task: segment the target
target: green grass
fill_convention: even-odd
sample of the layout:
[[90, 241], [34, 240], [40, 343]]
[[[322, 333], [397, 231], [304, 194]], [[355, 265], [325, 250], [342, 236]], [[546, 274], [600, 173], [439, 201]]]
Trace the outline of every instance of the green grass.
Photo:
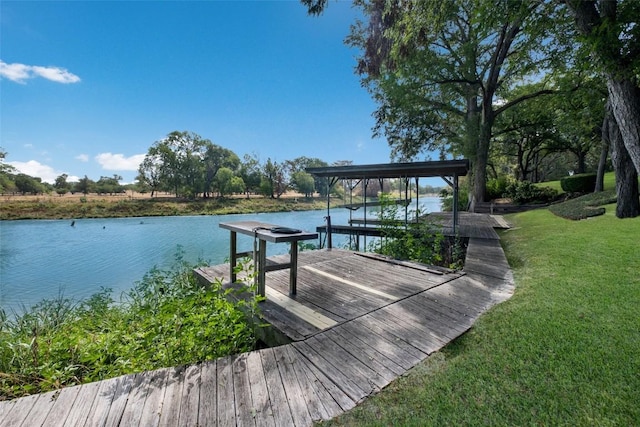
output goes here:
[[516, 289], [514, 296], [482, 316], [470, 331], [393, 383], [380, 393], [327, 425], [380, 425], [418, 426], [431, 425], [637, 425], [640, 419], [640, 319], [640, 258], [637, 251], [640, 232], [640, 218], [620, 220], [614, 217], [615, 205], [607, 205], [605, 215], [583, 221], [571, 221], [553, 215], [547, 210], [537, 210], [509, 216], [516, 228], [503, 233], [501, 238], [515, 275]]
[[[615, 172], [607, 172], [604, 176], [604, 190], [615, 190]], [[556, 190], [560, 194], [565, 193], [561, 186], [560, 180], [556, 181], [551, 181], [543, 182], [535, 184], [537, 186], [544, 187], [548, 187]]]

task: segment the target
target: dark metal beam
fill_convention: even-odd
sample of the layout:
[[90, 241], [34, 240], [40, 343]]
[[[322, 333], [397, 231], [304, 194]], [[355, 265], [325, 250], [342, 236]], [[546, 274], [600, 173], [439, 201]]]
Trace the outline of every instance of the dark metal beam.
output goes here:
[[326, 167], [306, 168], [307, 172], [319, 177], [334, 177], [340, 179], [353, 179], [376, 178], [380, 179], [387, 178], [414, 177], [466, 176], [469, 170], [469, 162], [466, 158], [462, 160], [432, 161], [422, 162], [397, 163], [358, 165], [334, 166]]

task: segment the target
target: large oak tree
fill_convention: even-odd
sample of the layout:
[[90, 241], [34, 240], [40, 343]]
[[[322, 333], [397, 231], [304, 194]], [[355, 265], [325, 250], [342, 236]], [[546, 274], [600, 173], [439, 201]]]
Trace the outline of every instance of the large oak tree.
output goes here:
[[[554, 5], [543, 1], [501, 1], [473, 0], [469, 1], [441, 0], [391, 0], [354, 1], [362, 8], [368, 21], [355, 24], [347, 42], [363, 51], [356, 70], [380, 107], [375, 113], [377, 122], [374, 132], [386, 136], [396, 158], [410, 160], [425, 151], [440, 150], [443, 154], [464, 155], [472, 161], [473, 196], [476, 201], [484, 201], [486, 181], [486, 171], [494, 125], [498, 116], [521, 102], [551, 92], [547, 87], [504, 102], [500, 94], [520, 82], [533, 79], [551, 67], [551, 61], [561, 56], [562, 51], [548, 32], [552, 22], [560, 20]], [[303, 0], [313, 14], [327, 5], [325, 1]]]
[[564, 0], [575, 19], [576, 25], [583, 37], [581, 41], [587, 46], [606, 81], [611, 109], [626, 149], [638, 173], [640, 173], [640, 24], [640, 3], [636, 0]]
[[605, 81], [608, 91], [607, 112], [604, 125], [603, 136], [609, 144], [616, 174], [618, 201], [616, 215], [621, 218], [639, 216], [640, 212], [638, 197], [637, 175], [640, 170], [640, 4], [637, 0], [564, 0], [575, 20], [576, 26], [582, 35], [581, 42], [587, 48]]

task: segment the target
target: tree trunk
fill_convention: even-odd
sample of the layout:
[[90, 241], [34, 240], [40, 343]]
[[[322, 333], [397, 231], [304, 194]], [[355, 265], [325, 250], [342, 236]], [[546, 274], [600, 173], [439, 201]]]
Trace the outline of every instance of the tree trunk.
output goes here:
[[633, 67], [632, 57], [626, 57], [620, 54], [621, 45], [616, 27], [623, 22], [617, 22], [618, 6], [618, 1], [599, 1], [564, 0], [572, 11], [578, 30], [587, 37], [592, 52], [603, 67], [609, 94], [609, 100], [623, 143], [635, 169], [636, 173], [640, 173], [640, 89], [634, 82], [638, 73]]
[[623, 141], [622, 134], [613, 114], [611, 102], [607, 102], [606, 119], [607, 123], [604, 129], [607, 129], [608, 138], [611, 148], [611, 156], [615, 171], [616, 179], [617, 202], [616, 215], [619, 218], [632, 218], [640, 216], [640, 203], [638, 183], [638, 175], [636, 171], [631, 157], [629, 154]]
[[596, 181], [595, 192], [600, 192], [604, 190], [604, 176], [606, 169], [606, 163], [608, 156], [608, 152], [610, 148], [608, 141], [603, 139], [602, 144], [601, 150], [601, 154], [599, 160], [597, 171], [597, 176]]
[[627, 152], [637, 173], [640, 173], [640, 89], [633, 84], [629, 79], [617, 80], [612, 76], [607, 76], [607, 85], [609, 93], [609, 100], [611, 104], [614, 116]]
[[604, 191], [604, 176], [606, 169], [606, 164], [610, 147], [610, 142], [608, 132], [609, 122], [606, 113], [603, 122], [601, 132], [602, 135], [601, 150], [597, 171], [597, 176], [596, 181], [595, 192], [599, 192]]
[[577, 169], [576, 173], [581, 174], [586, 172], [586, 153], [582, 151], [579, 151], [575, 153], [577, 157]]

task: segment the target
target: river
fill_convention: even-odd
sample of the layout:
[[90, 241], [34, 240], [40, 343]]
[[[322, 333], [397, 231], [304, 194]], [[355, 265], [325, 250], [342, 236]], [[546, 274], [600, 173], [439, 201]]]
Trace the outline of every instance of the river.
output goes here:
[[[64, 296], [78, 300], [91, 296], [103, 287], [111, 288], [115, 298], [130, 288], [155, 266], [164, 269], [173, 265], [178, 252], [182, 252], [185, 260], [191, 263], [203, 260], [212, 265], [224, 263], [228, 258], [229, 232], [219, 228], [219, 223], [249, 219], [312, 231], [319, 225], [323, 225], [326, 210], [295, 212], [199, 216], [118, 218], [114, 219], [86, 219], [70, 220], [32, 220], [0, 222], [0, 306], [8, 313], [29, 307], [45, 298], [56, 298], [61, 292]], [[421, 197], [419, 203], [422, 212], [440, 211], [440, 199], [436, 197]], [[349, 218], [348, 209], [331, 209], [332, 224], [346, 224]], [[268, 255], [283, 254], [288, 250], [288, 244], [268, 244]], [[238, 251], [251, 250], [254, 241], [249, 236], [239, 236]], [[334, 248], [346, 244], [346, 236], [334, 236]]]

